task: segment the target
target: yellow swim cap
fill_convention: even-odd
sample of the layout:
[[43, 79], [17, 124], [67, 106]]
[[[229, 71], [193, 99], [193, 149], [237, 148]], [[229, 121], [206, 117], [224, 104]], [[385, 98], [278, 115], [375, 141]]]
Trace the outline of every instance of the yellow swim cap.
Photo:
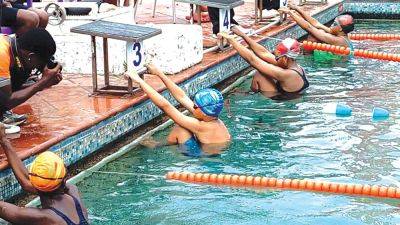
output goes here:
[[63, 160], [57, 155], [51, 152], [47, 151], [38, 155], [32, 164], [29, 171], [29, 178], [33, 186], [38, 190], [44, 192], [50, 192], [56, 190], [61, 184], [66, 175], [66, 169]]

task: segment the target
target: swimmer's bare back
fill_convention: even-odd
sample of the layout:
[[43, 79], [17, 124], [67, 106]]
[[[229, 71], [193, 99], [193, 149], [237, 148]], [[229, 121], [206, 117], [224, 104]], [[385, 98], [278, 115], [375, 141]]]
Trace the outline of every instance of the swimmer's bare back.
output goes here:
[[222, 121], [218, 120], [209, 121], [209, 122], [202, 121], [201, 124], [202, 128], [199, 132], [193, 133], [186, 129], [177, 125], [173, 128], [168, 138], [169, 144], [183, 144], [194, 135], [201, 144], [213, 144], [226, 143], [230, 141], [231, 137], [227, 128]]
[[255, 92], [262, 92], [277, 93], [277, 90], [275, 82], [272, 78], [270, 78], [263, 76], [258, 72], [257, 71], [253, 78], [251, 86], [251, 90]]

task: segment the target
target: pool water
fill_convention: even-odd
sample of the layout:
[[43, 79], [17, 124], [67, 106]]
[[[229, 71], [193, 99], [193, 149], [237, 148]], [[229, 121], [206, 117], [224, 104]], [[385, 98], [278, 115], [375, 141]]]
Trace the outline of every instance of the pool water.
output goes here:
[[[400, 88], [399, 63], [361, 59], [346, 61], [314, 62], [312, 56], [304, 56], [298, 61], [307, 71], [311, 86], [303, 97], [288, 101], [276, 101], [268, 99], [259, 94], [249, 94], [250, 79], [225, 97], [230, 106], [225, 108], [221, 118], [227, 125], [233, 137], [231, 146], [219, 156], [210, 158], [192, 158], [182, 155], [175, 146], [152, 149], [140, 147], [104, 167], [78, 185], [90, 214], [92, 224], [117, 224], [121, 225], [134, 224], [284, 224], [393, 224], [400, 223], [399, 201], [323, 194], [319, 193], [288, 191], [239, 189], [166, 181], [163, 177], [168, 170], [241, 174], [285, 178], [308, 178], [340, 182], [376, 184], [398, 186], [400, 179], [400, 148], [399, 144], [400, 126], [399, 100]], [[400, 23], [385, 21], [357, 21], [357, 32], [384, 33], [400, 33]], [[341, 102], [351, 106], [357, 115], [341, 118], [321, 113], [322, 103]], [[365, 41], [354, 44], [358, 48], [400, 53], [400, 41], [378, 42]], [[390, 110], [391, 117], [384, 121], [372, 121], [370, 113], [375, 105]], [[170, 128], [155, 135], [154, 140], [165, 140]]]

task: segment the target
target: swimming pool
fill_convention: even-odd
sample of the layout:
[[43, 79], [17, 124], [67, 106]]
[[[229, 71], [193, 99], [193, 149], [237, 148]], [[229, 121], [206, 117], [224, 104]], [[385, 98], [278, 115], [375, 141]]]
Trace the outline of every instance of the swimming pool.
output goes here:
[[[399, 63], [361, 59], [349, 61], [314, 62], [311, 56], [304, 56], [298, 61], [306, 68], [311, 85], [305, 96], [291, 101], [274, 101], [257, 94], [248, 94], [249, 80], [225, 97], [230, 103], [220, 118], [227, 123], [233, 138], [231, 146], [218, 157], [206, 158], [192, 158], [182, 155], [174, 146], [155, 149], [137, 148], [115, 161], [108, 164], [98, 172], [78, 184], [94, 224], [296, 224], [391, 224], [400, 223], [398, 201], [291, 191], [251, 190], [196, 185], [165, 181], [163, 177], [169, 170], [218, 173], [229, 173], [286, 178], [306, 178], [345, 182], [391, 185], [397, 185], [400, 178], [399, 142], [400, 126], [396, 117], [400, 103], [396, 101], [400, 94], [398, 70]], [[400, 23], [385, 21], [357, 21], [357, 32], [396, 33], [400, 32]], [[350, 105], [358, 114], [351, 117], [341, 118], [321, 113], [321, 104], [329, 102], [341, 102]], [[395, 42], [370, 42], [356, 43], [356, 47], [366, 49], [396, 53], [400, 53], [400, 43]], [[373, 121], [368, 114], [374, 106], [388, 108], [392, 117], [385, 121]], [[169, 129], [154, 135], [156, 140], [163, 140], [168, 134]]]

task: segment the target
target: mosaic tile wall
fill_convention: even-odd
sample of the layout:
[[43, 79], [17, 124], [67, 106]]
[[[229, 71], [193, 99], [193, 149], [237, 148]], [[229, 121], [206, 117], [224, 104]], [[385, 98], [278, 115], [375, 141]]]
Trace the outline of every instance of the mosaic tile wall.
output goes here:
[[356, 18], [373, 19], [400, 19], [400, 2], [396, 1], [379, 1], [375, 0], [375, 1], [364, 0], [362, 1], [349, 1], [344, 3], [345, 11], [351, 14]]
[[[94, 126], [51, 147], [51, 150], [60, 155], [65, 161], [67, 165], [73, 164], [83, 158], [99, 149], [103, 146], [121, 137], [125, 134], [150, 121], [161, 114], [161, 111], [149, 101], [145, 102], [130, 108], [125, 111], [105, 120]], [[210, 87], [243, 70], [249, 66], [239, 55], [235, 55], [217, 65], [202, 72], [181, 84], [183, 88], [189, 95], [193, 96], [195, 92], [206, 87]], [[20, 187], [15, 178], [11, 170], [0, 171], [0, 199], [7, 199], [21, 192]], [[341, 12], [343, 7], [339, 4], [317, 15], [317, 18], [324, 22], [332, 20]], [[284, 32], [277, 35], [276, 37], [281, 38], [288, 37], [299, 38], [307, 34], [296, 25]], [[268, 39], [261, 43], [271, 49], [275, 46], [276, 41]], [[177, 103], [168, 92], [164, 91], [163, 95], [177, 106]], [[31, 157], [23, 162], [28, 166], [32, 161], [34, 157]]]

